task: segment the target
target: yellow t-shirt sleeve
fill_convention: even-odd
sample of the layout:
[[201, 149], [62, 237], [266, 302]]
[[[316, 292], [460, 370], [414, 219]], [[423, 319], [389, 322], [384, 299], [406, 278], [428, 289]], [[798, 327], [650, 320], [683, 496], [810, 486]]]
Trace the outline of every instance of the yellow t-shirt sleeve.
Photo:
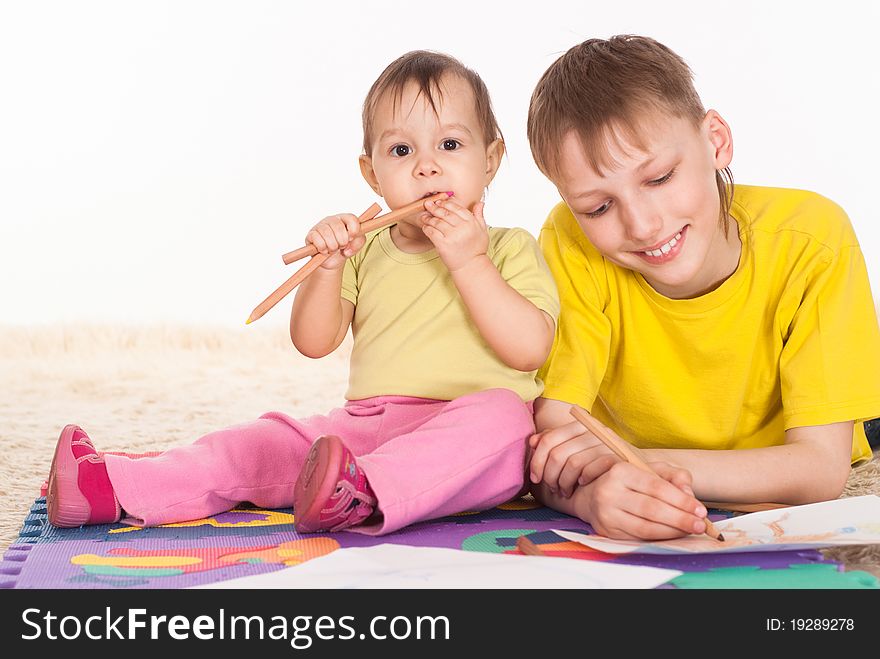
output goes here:
[[611, 324], [602, 311], [601, 293], [595, 273], [584, 251], [575, 243], [569, 243], [564, 233], [552, 221], [558, 211], [553, 211], [550, 220], [540, 233], [538, 242], [557, 285], [561, 306], [560, 316], [550, 354], [537, 376], [544, 382], [543, 397], [578, 405], [591, 410], [608, 365], [611, 340]]
[[358, 277], [359, 269], [369, 249], [373, 246], [373, 242], [376, 238], [381, 229], [380, 229], [368, 234], [367, 233], [365, 244], [360, 251], [346, 260], [343, 271], [343, 277], [341, 289], [341, 298], [349, 301], [356, 306], [359, 292]]
[[344, 265], [342, 286], [341, 291], [341, 298], [349, 301], [353, 304], [357, 304], [358, 289], [357, 282], [357, 271], [350, 257]]
[[880, 365], [880, 333], [863, 255], [853, 236], [853, 242], [840, 247], [836, 254], [826, 248], [822, 263], [809, 275], [798, 307], [792, 319], [789, 336], [780, 356], [781, 381], [785, 428], [825, 424], [850, 420], [861, 421], [871, 419], [880, 405], [880, 388], [876, 369], [866, 368], [866, 364]]
[[560, 304], [555, 282], [535, 238], [523, 229], [507, 229], [493, 251], [492, 259], [504, 280], [521, 295], [557, 321], [560, 313]]

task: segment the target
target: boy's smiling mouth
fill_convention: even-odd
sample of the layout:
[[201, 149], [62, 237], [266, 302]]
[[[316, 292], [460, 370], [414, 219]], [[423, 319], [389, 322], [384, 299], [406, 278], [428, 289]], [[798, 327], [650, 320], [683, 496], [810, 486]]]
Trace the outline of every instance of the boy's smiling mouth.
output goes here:
[[688, 231], [689, 225], [685, 225], [682, 229], [667, 240], [646, 250], [638, 250], [632, 252], [651, 264], [656, 265], [662, 264], [673, 260], [680, 252]]

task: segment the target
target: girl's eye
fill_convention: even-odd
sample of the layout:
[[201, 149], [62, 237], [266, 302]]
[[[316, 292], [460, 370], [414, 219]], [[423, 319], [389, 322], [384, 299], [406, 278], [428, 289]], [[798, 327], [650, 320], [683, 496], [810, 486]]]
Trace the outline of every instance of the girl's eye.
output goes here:
[[411, 151], [410, 147], [404, 144], [400, 144], [392, 147], [391, 151], [393, 156], [403, 157], [409, 155]]
[[444, 150], [455, 150], [461, 145], [458, 141], [454, 139], [445, 139], [441, 144], [441, 148]]
[[585, 213], [587, 216], [591, 218], [599, 217], [607, 211], [610, 206], [610, 202], [606, 202], [605, 204], [593, 211]]
[[663, 176], [657, 179], [649, 181], [649, 185], [653, 185], [656, 186], [661, 185], [667, 182], [672, 177], [675, 172], [675, 168]]

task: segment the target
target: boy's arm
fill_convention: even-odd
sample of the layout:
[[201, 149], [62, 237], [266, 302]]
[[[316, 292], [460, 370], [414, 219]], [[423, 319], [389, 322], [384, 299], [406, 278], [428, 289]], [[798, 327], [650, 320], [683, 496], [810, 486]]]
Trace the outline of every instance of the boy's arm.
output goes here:
[[785, 444], [764, 448], [729, 450], [657, 449], [642, 450], [646, 459], [666, 461], [686, 469], [693, 474], [693, 488], [699, 499], [710, 501], [731, 501], [748, 503], [767, 502], [802, 504], [838, 498], [843, 490], [850, 472], [853, 430], [853, 421], [792, 428], [785, 432]]
[[[664, 463], [651, 463], [658, 475], [649, 474], [621, 461], [571, 417], [569, 403], [540, 397], [535, 402], [535, 420], [538, 433], [530, 439], [530, 468], [531, 490], [536, 499], [548, 506], [579, 518], [591, 524], [596, 532], [609, 537], [625, 539], [667, 539], [705, 531], [706, 509], [693, 495], [690, 475], [686, 470]], [[558, 484], [557, 478], [561, 471], [576, 462], [579, 475], [582, 464], [587, 484], [578, 486], [575, 480], [565, 487], [571, 491], [556, 490], [549, 483]]]
[[[693, 508], [694, 499], [688, 492], [705, 501], [768, 502], [799, 504], [838, 498], [849, 475], [853, 422], [794, 428], [786, 432], [786, 445], [754, 449], [724, 450], [642, 449], [642, 454], [663, 478], [653, 478], [605, 454], [582, 428], [568, 421], [569, 403], [547, 399], [537, 399], [535, 409], [537, 434], [531, 440], [532, 494], [544, 504], [587, 521], [601, 534], [613, 537], [658, 539], [686, 532], [693, 520], [705, 516], [703, 510]], [[577, 485], [577, 475], [583, 475], [586, 485]]]
[[354, 313], [354, 304], [340, 296], [343, 272], [342, 268], [331, 270], [319, 268], [302, 283], [297, 291], [292, 307], [290, 321], [290, 334], [292, 342], [299, 352], [311, 358], [320, 358], [334, 351], [342, 342], [351, 323]]

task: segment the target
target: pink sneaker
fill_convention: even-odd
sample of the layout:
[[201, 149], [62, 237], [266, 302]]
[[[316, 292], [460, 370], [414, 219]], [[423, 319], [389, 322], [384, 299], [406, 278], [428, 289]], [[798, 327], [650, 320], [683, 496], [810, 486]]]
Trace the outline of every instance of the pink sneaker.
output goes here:
[[358, 467], [354, 457], [337, 436], [326, 435], [318, 438], [313, 444], [295, 485], [294, 494], [294, 527], [298, 532], [337, 531], [359, 524], [372, 513], [376, 504], [375, 496], [362, 470]]
[[87, 434], [78, 426], [71, 424], [64, 427], [57, 443], [49, 475], [47, 494], [48, 520], [56, 527], [76, 527], [87, 524], [103, 524], [120, 521], [121, 509], [110, 482], [103, 457], [99, 456]]

